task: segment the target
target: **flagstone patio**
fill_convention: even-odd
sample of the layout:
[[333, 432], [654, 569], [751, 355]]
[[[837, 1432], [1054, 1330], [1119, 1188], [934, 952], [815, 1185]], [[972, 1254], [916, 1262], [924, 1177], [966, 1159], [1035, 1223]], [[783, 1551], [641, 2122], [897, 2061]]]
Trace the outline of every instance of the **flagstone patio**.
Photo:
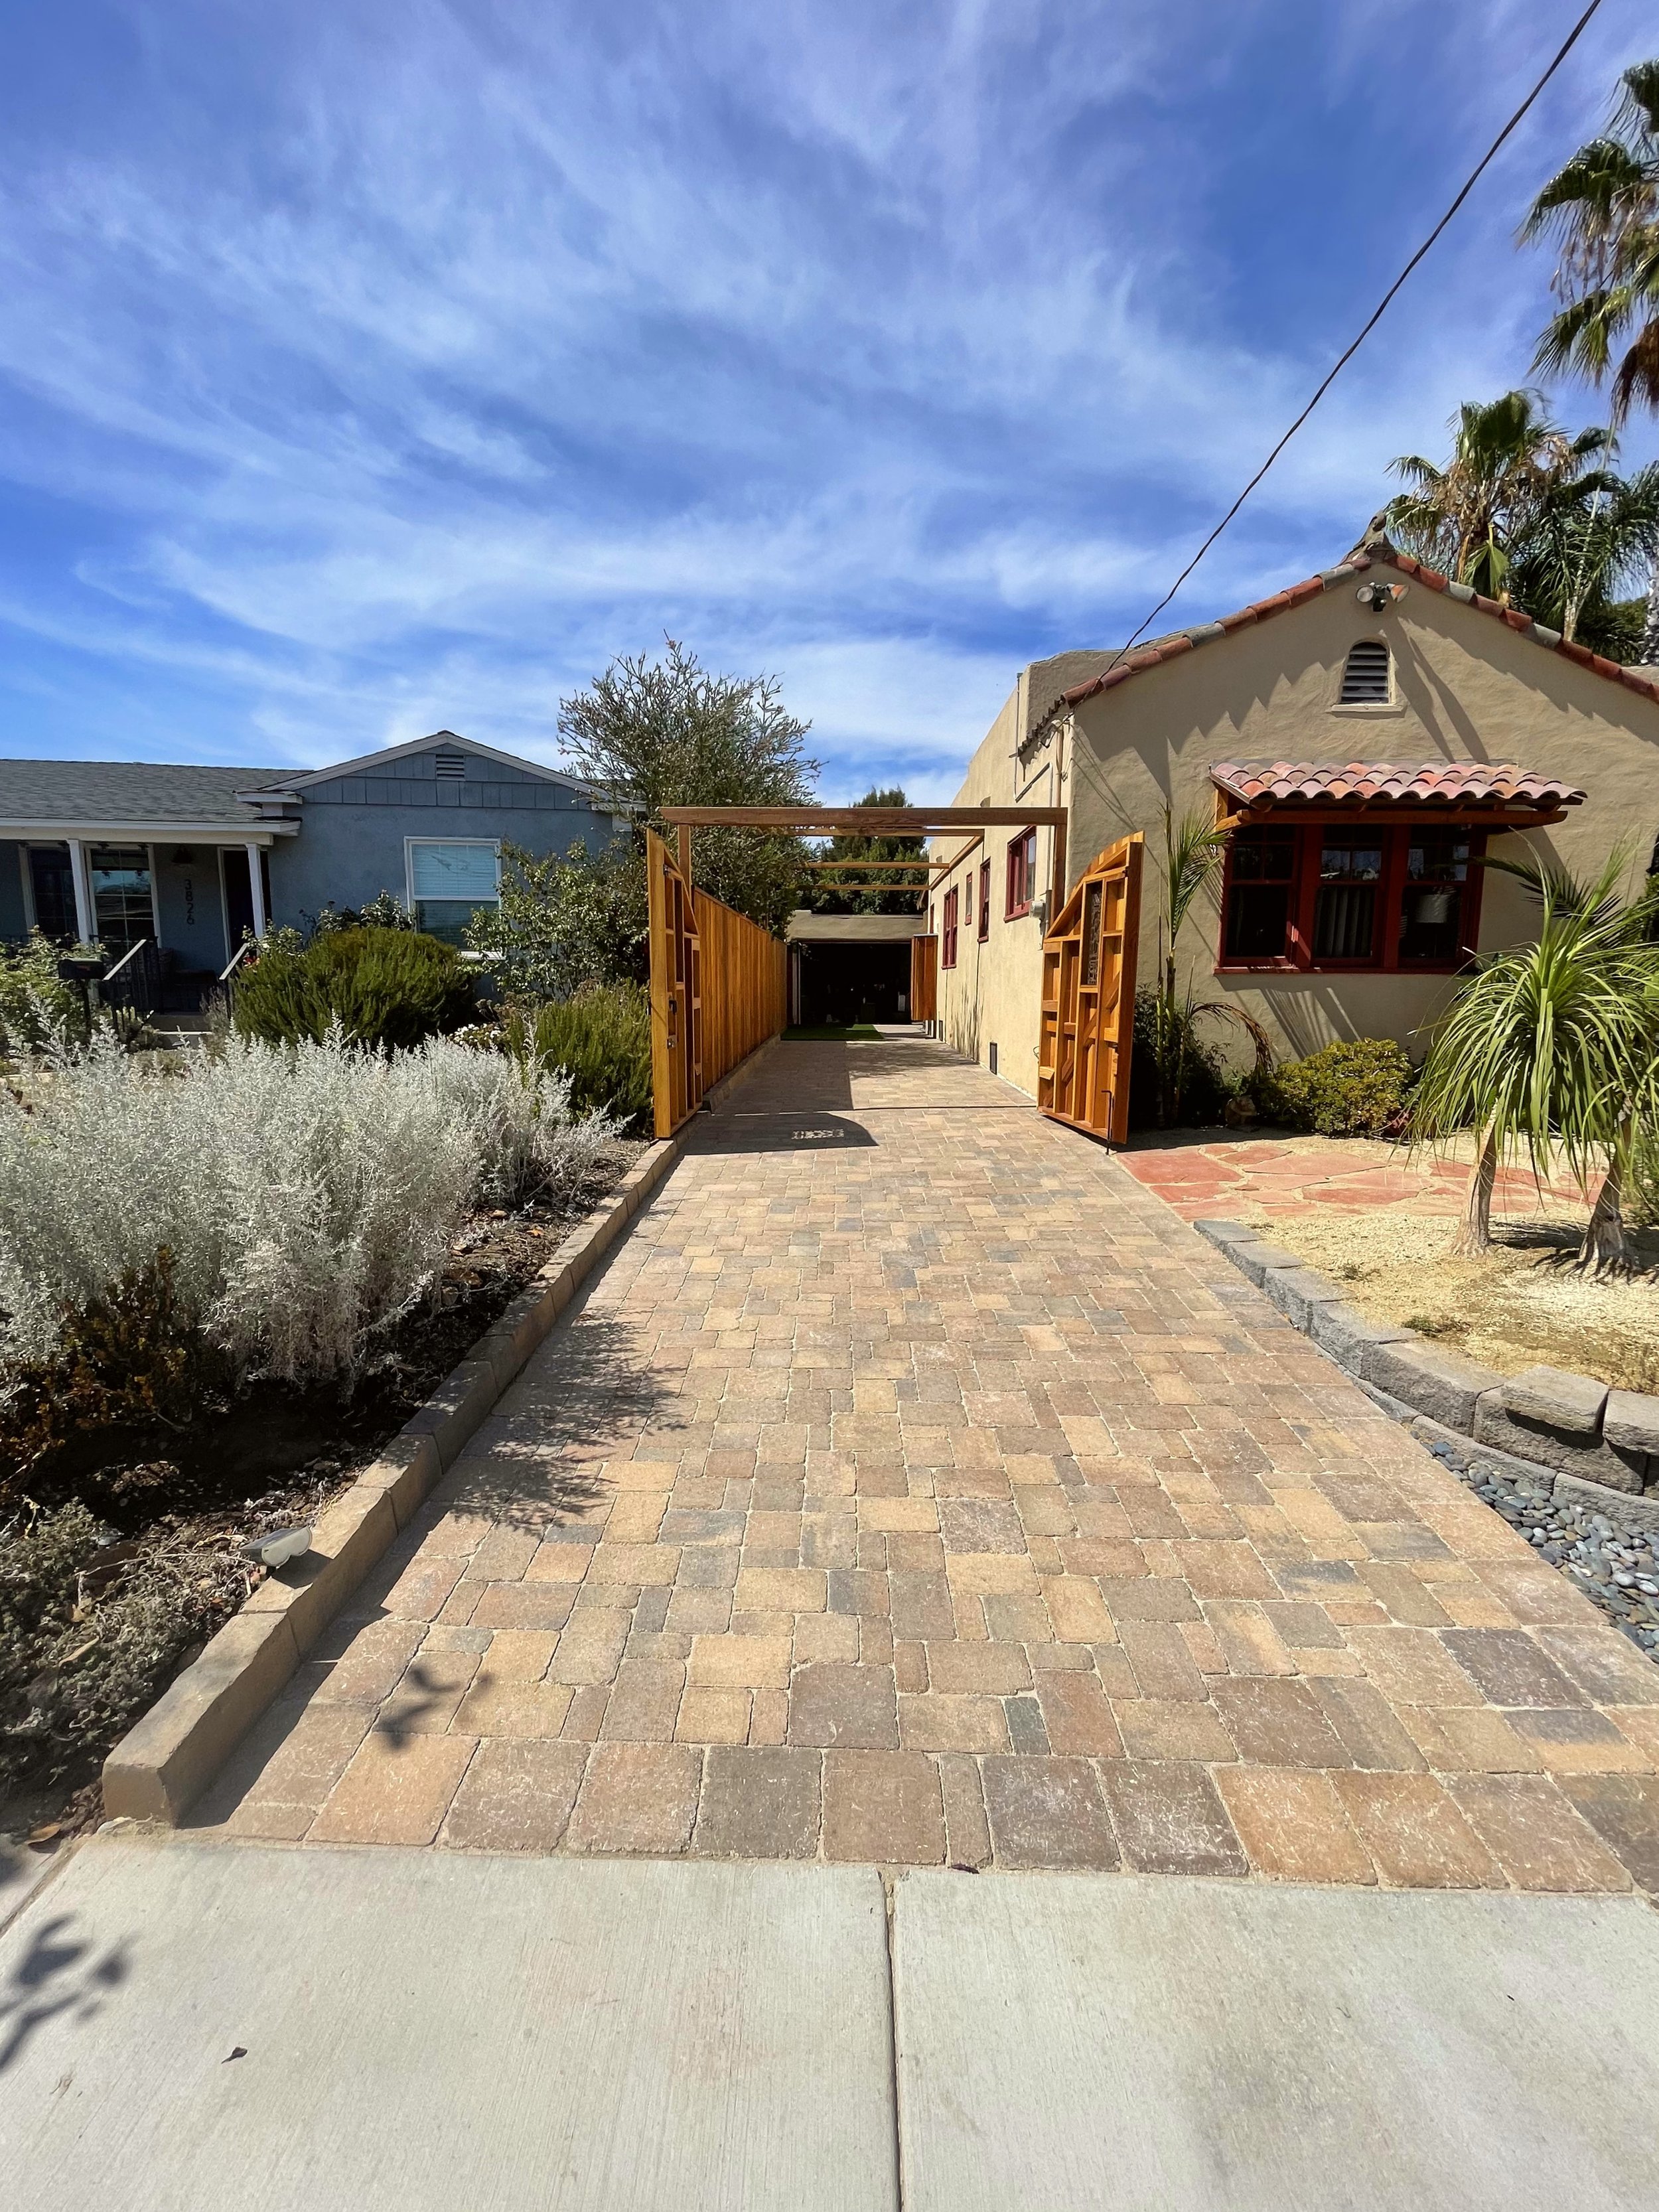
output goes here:
[[[1376, 1140], [1275, 1133], [1174, 1131], [1140, 1133], [1119, 1157], [1131, 1175], [1188, 1220], [1215, 1217], [1255, 1219], [1320, 1208], [1360, 1212], [1387, 1207], [1415, 1215], [1458, 1215], [1465, 1207], [1471, 1162], [1456, 1145], [1437, 1156]], [[1494, 1215], [1535, 1216], [1544, 1200], [1553, 1212], [1587, 1208], [1583, 1194], [1570, 1180], [1536, 1180], [1526, 1167], [1506, 1166], [1499, 1170], [1494, 1187]]]
[[[933, 1044], [787, 1043], [694, 1133], [687, 1153], [583, 1301], [551, 1335], [392, 1558], [256, 1731], [193, 1820], [198, 1834], [307, 1842], [1250, 1875], [1347, 1884], [1595, 1891], [1659, 1885], [1659, 1671], [1277, 1315], [1150, 1187], [1143, 1154], [1121, 1158], [1037, 1115], [1025, 1097]], [[1170, 1191], [1180, 1211], [1217, 1212], [1214, 1192]]]

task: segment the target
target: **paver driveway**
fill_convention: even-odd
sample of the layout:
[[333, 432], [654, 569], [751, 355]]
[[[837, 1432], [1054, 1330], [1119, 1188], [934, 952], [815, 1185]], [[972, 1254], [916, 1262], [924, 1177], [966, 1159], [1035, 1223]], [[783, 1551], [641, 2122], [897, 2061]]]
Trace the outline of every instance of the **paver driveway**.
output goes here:
[[196, 1826], [240, 1837], [511, 1849], [1140, 1869], [1411, 1886], [1595, 1889], [1659, 1884], [1659, 1673], [1103, 1149], [1039, 1117], [1021, 1095], [937, 1047], [899, 1041], [782, 1045], [709, 1121], [586, 1300], [552, 1334], [388, 1564], [198, 1813]]

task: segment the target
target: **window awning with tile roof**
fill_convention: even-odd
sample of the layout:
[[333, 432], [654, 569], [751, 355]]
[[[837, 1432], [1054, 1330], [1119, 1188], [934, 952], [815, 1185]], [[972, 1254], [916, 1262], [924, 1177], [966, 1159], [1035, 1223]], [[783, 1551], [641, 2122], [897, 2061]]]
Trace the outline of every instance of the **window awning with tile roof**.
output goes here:
[[1514, 763], [1450, 762], [1443, 759], [1424, 763], [1249, 761], [1214, 763], [1210, 768], [1222, 817], [1230, 823], [1360, 813], [1370, 817], [1431, 818], [1506, 827], [1543, 827], [1562, 820], [1567, 809], [1582, 804], [1587, 793], [1559, 779], [1535, 774]]

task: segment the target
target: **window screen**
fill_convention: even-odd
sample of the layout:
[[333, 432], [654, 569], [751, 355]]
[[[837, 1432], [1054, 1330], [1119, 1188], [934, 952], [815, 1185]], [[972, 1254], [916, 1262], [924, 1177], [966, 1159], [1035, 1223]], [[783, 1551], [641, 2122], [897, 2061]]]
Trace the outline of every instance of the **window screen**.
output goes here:
[[1362, 640], [1352, 645], [1345, 665], [1340, 696], [1340, 704], [1388, 703], [1390, 696], [1390, 658], [1388, 645], [1382, 641]]

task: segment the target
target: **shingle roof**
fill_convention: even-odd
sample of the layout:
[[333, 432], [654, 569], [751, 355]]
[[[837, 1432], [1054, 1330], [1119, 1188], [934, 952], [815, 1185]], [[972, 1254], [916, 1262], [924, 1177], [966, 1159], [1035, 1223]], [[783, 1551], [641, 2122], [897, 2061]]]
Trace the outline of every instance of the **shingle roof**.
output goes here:
[[1382, 762], [1301, 763], [1255, 761], [1213, 763], [1209, 774], [1218, 787], [1243, 804], [1255, 808], [1277, 805], [1420, 805], [1426, 808], [1528, 808], [1542, 811], [1583, 803], [1586, 793], [1559, 780], [1532, 774], [1516, 763], [1437, 761], [1410, 766]]
[[1627, 667], [1595, 653], [1521, 612], [1475, 592], [1470, 586], [1455, 582], [1396, 550], [1387, 538], [1375, 538], [1334, 568], [1212, 623], [1192, 626], [1141, 646], [1103, 673], [1061, 694], [1056, 706], [1072, 706], [1128, 680], [1133, 675], [1309, 601], [1377, 565], [1391, 567], [1432, 591], [1443, 593], [1501, 622], [1516, 633], [1655, 702], [1659, 702], [1659, 671]]
[[293, 771], [252, 768], [137, 763], [0, 759], [0, 820], [14, 823], [31, 822], [171, 822], [240, 826], [258, 822], [259, 810], [237, 802], [236, 792], [257, 789]]

